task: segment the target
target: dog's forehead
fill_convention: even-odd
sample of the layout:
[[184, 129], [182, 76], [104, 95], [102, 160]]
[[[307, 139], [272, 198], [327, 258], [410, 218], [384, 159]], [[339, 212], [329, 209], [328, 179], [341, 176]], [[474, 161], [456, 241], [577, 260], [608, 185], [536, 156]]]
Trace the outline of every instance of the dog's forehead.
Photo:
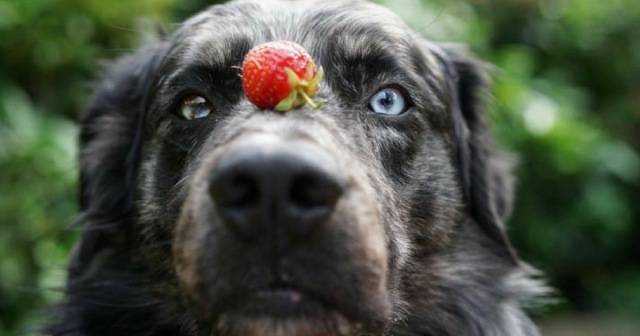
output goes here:
[[311, 54], [321, 62], [323, 57], [329, 57], [327, 53], [330, 48], [333, 55], [339, 50], [344, 58], [358, 58], [372, 50], [393, 52], [396, 56], [409, 55], [409, 49], [415, 45], [414, 36], [401, 19], [383, 7], [363, 1], [318, 1], [243, 0], [215, 6], [186, 21], [174, 37], [174, 54], [178, 66], [198, 64], [213, 66], [237, 64], [244, 53], [254, 46], [271, 40], [291, 40], [303, 45]]

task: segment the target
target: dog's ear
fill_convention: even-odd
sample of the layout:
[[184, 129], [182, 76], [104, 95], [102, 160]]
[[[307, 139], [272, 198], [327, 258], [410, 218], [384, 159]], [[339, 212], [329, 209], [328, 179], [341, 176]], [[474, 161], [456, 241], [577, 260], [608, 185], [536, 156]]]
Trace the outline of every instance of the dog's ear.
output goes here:
[[162, 42], [155, 42], [133, 54], [120, 59], [108, 67], [104, 79], [97, 88], [93, 98], [82, 120], [80, 135], [80, 188], [79, 192], [81, 216], [80, 222], [84, 225], [82, 238], [76, 247], [72, 259], [71, 274], [75, 270], [80, 271], [86, 263], [90, 261], [94, 255], [105, 247], [112, 247], [126, 243], [128, 224], [133, 211], [133, 200], [140, 150], [145, 105], [150, 88], [166, 51], [166, 45]]
[[465, 50], [451, 46], [442, 46], [444, 53], [443, 63], [446, 69], [446, 75], [449, 87], [453, 125], [457, 146], [459, 167], [467, 208], [471, 217], [497, 244], [499, 253], [504, 255], [507, 260], [517, 263], [518, 259], [507, 237], [504, 222], [510, 214], [513, 198], [513, 179], [511, 171], [511, 163], [506, 156], [497, 150], [487, 123], [486, 106], [488, 102], [490, 84], [487, 65], [470, 56]]

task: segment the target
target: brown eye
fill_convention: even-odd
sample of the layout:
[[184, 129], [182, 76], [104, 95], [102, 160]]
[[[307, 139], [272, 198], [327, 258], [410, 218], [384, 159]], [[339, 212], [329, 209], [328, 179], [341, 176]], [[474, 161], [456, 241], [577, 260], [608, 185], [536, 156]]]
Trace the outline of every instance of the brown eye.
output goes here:
[[204, 97], [200, 96], [192, 96], [185, 99], [181, 104], [179, 112], [181, 116], [187, 120], [191, 120], [203, 118], [207, 117], [212, 111], [209, 103]]

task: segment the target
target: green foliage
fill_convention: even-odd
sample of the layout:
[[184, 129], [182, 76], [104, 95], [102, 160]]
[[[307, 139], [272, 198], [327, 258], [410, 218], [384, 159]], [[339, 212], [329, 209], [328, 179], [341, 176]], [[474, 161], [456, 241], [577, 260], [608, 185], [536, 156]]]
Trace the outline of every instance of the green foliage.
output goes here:
[[4, 334], [19, 327], [24, 328], [34, 325], [33, 321], [43, 315], [34, 309], [43, 303], [59, 297], [58, 293], [64, 279], [64, 268], [73, 232], [62, 234], [62, 230], [73, 222], [75, 210], [75, 145], [76, 127], [68, 121], [36, 109], [25, 94], [17, 88], [4, 85], [0, 89], [0, 257], [0, 334]]
[[[521, 255], [546, 272], [552, 285], [557, 288], [564, 302], [551, 311], [608, 311], [640, 315], [640, 252], [640, 191], [640, 38], [640, 2], [633, 0], [474, 0], [378, 0], [404, 17], [415, 30], [436, 41], [461, 41], [482, 58], [494, 64], [494, 104], [490, 112], [494, 132], [502, 146], [517, 155], [518, 194], [509, 233]], [[72, 226], [76, 213], [76, 119], [90, 94], [90, 82], [99, 76], [101, 60], [112, 59], [136, 46], [140, 30], [151, 28], [156, 21], [172, 29], [171, 21], [178, 21], [212, 1], [144, 0], [139, 1], [67, 0], [0, 0], [0, 193], [0, 336], [30, 333], [44, 315], [43, 308], [60, 298], [66, 259], [78, 231]]]
[[76, 214], [76, 144], [77, 126], [73, 122], [90, 94], [90, 82], [99, 74], [99, 60], [113, 58], [133, 47], [139, 36], [137, 32], [145, 22], [136, 20], [140, 16], [148, 16], [166, 22], [175, 3], [169, 0], [117, 1], [87, 0], [32, 0], [26, 1], [0, 0], [0, 114], [0, 335], [19, 335], [35, 333], [40, 320], [46, 316], [45, 307], [60, 299], [65, 277], [66, 260], [77, 230], [73, 226]]
[[112, 58], [126, 51], [137, 37], [134, 31], [141, 28], [134, 20], [138, 15], [154, 17], [158, 20], [166, 19], [171, 0], [112, 1], [90, 0], [32, 0], [26, 1], [0, 0], [0, 51], [0, 62], [3, 66], [0, 73], [24, 89], [34, 100], [61, 115], [74, 116], [81, 107], [87, 95], [87, 80], [96, 74], [96, 61], [105, 58]]

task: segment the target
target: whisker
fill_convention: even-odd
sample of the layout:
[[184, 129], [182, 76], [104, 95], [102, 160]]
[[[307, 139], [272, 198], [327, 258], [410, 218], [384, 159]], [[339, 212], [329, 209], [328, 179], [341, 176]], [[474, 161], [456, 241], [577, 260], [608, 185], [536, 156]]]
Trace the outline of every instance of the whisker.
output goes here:
[[162, 137], [161, 139], [166, 142], [177, 147], [185, 152], [189, 153], [190, 152], [190, 148], [183, 145], [175, 140], [165, 136], [166, 137]]

